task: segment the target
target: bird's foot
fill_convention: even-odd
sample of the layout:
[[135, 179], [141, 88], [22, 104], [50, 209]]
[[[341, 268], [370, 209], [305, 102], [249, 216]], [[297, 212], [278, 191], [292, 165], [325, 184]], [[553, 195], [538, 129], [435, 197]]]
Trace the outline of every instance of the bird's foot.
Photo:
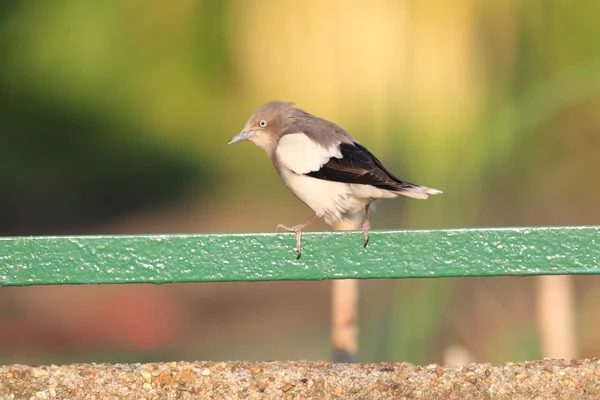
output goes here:
[[369, 231], [371, 227], [370, 222], [370, 214], [371, 202], [370, 202], [366, 205], [365, 210], [365, 218], [364, 220], [361, 228], [363, 233], [364, 241], [364, 248], [366, 248], [369, 241]]
[[364, 247], [366, 248], [369, 241], [369, 231], [371, 227], [370, 223], [368, 219], [367, 219], [363, 222], [362, 226], [361, 231], [362, 229], [364, 240]]
[[289, 227], [281, 224], [277, 225], [276, 229], [281, 228], [289, 232], [296, 232], [296, 243], [297, 259], [301, 258], [301, 244], [302, 230], [307, 226], [320, 217], [315, 215], [302, 223], [294, 226]]
[[290, 227], [282, 224], [278, 224], [276, 227], [276, 231], [280, 228], [289, 232], [295, 232], [302, 229], [300, 225], [302, 225], [301, 224], [293, 226]]
[[297, 258], [298, 260], [301, 256], [301, 245], [302, 229], [304, 228], [304, 224], [300, 224], [293, 226], [289, 227], [281, 224], [277, 224], [276, 230], [280, 228], [285, 230], [289, 232], [293, 232], [296, 233], [296, 244]]

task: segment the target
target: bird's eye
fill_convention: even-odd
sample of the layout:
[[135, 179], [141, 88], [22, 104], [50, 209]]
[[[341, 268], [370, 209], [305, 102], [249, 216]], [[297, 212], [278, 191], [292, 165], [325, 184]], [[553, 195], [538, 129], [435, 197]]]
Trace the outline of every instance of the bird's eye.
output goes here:
[[262, 120], [259, 122], [259, 126], [264, 128], [267, 124], [268, 123], [264, 120]]

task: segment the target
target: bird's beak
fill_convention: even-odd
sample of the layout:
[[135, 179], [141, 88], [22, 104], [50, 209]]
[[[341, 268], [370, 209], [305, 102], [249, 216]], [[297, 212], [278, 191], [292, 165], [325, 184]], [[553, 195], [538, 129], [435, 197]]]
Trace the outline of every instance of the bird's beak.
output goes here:
[[246, 130], [248, 131], [243, 131], [238, 134], [231, 139], [228, 144], [232, 144], [240, 141], [243, 140], [247, 139], [251, 136], [257, 131], [255, 130]]

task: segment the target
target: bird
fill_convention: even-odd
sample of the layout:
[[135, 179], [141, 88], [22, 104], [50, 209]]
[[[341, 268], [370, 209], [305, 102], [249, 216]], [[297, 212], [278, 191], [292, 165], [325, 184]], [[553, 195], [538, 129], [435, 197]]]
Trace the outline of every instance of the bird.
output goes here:
[[276, 171], [289, 190], [316, 213], [312, 217], [295, 226], [277, 225], [276, 230], [280, 228], [296, 234], [296, 250], [298, 260], [302, 254], [301, 241], [303, 229], [318, 219], [322, 219], [330, 226], [343, 219], [361, 223], [365, 249], [369, 241], [370, 216], [375, 200], [405, 196], [418, 199], [427, 199], [429, 195], [442, 194], [440, 190], [414, 184], [397, 178], [383, 165], [381, 161], [344, 129], [334, 123], [295, 107], [293, 102], [271, 101], [262, 105], [250, 116], [242, 130], [230, 140], [229, 144], [245, 141], [250, 141], [263, 150], [271, 160]]

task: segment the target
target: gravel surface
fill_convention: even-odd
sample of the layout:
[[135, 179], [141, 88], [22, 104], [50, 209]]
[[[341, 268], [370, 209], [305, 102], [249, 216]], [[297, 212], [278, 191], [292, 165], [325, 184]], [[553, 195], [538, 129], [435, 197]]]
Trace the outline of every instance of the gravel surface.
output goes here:
[[600, 399], [600, 363], [599, 359], [566, 361], [545, 359], [541, 361], [518, 363], [507, 363], [503, 365], [473, 364], [466, 366], [416, 366], [407, 363], [395, 364], [336, 364], [324, 362], [291, 361], [287, 362], [180, 362], [141, 364], [78, 364], [59, 366], [30, 366], [16, 365], [0, 366], [0, 399], [239, 399], [409, 399]]

